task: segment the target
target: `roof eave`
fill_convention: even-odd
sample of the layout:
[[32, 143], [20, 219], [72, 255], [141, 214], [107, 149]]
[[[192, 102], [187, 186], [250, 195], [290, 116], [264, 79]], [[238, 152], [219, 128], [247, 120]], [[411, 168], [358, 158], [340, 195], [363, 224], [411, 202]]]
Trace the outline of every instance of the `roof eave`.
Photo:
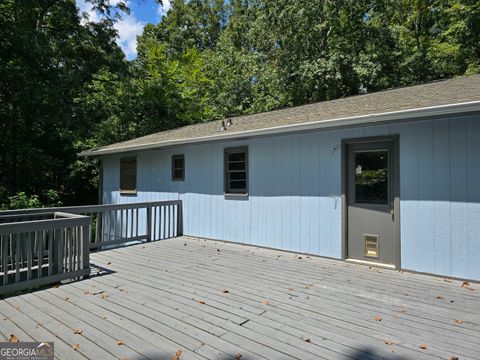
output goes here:
[[380, 122], [386, 122], [404, 120], [434, 116], [453, 114], [461, 114], [480, 111], [480, 101], [473, 101], [460, 103], [418, 108], [398, 111], [331, 119], [288, 125], [244, 131], [235, 133], [223, 133], [216, 135], [151, 143], [108, 149], [86, 150], [78, 154], [78, 156], [97, 156], [135, 151], [139, 151], [174, 146], [224, 140], [232, 140], [241, 138], [280, 134], [292, 132], [340, 127], [355, 125], [373, 124]]

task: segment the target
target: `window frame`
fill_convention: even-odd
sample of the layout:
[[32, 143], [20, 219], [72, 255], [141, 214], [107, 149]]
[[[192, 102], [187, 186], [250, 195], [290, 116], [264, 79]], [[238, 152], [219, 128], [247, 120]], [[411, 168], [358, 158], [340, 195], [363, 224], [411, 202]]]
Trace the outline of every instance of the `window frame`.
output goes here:
[[[185, 161], [185, 155], [183, 154], [175, 154], [177, 155], [172, 155], [171, 160], [171, 180], [174, 181], [184, 181], [185, 179], [185, 168], [186, 170]], [[175, 167], [175, 160], [177, 159], [182, 159], [183, 161], [183, 166], [184, 167], [180, 168]], [[182, 170], [182, 177], [180, 178], [176, 178], [175, 175], [175, 170]]]
[[[248, 196], [249, 188], [249, 161], [248, 146], [244, 146], [240, 147], [224, 148], [224, 194], [228, 196]], [[229, 155], [233, 153], [245, 153], [245, 189], [231, 189], [229, 182], [229, 174], [232, 172], [242, 172], [240, 171], [232, 171], [228, 169], [229, 162], [228, 159]]]
[[[121, 195], [136, 195], [137, 193], [137, 172], [138, 170], [137, 157], [122, 157], [120, 160], [120, 166], [119, 191]], [[134, 162], [135, 166], [134, 177], [134, 189], [126, 189], [125, 186], [123, 179], [124, 177], [124, 173], [125, 169], [124, 168], [124, 164], [130, 162]]]

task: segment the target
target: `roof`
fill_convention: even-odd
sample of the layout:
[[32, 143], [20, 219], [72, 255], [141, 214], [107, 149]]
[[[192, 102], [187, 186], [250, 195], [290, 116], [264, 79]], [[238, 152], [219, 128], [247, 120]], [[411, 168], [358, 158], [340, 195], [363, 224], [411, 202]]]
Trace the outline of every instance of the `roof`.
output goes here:
[[283, 133], [308, 129], [361, 124], [412, 117], [416, 114], [422, 116], [462, 111], [459, 105], [469, 104], [469, 111], [480, 109], [480, 75], [472, 75], [418, 85], [365, 94], [256, 114], [236, 117], [232, 118], [232, 125], [224, 131], [220, 131], [221, 121], [217, 120], [187, 126], [157, 133], [85, 151], [78, 155], [82, 156], [99, 155], [113, 153], [158, 148], [174, 145], [240, 138], [250, 136], [257, 136], [269, 133]]

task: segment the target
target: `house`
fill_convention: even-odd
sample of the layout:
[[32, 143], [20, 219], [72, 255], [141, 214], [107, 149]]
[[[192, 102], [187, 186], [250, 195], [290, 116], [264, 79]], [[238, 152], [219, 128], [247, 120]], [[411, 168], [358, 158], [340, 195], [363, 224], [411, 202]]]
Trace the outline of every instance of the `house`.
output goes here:
[[480, 74], [420, 85], [355, 96], [280, 110], [187, 126], [83, 152], [81, 156], [100, 156], [102, 166], [102, 203], [124, 203], [179, 199], [183, 201], [183, 231], [185, 235], [242, 243], [438, 275], [480, 280]]

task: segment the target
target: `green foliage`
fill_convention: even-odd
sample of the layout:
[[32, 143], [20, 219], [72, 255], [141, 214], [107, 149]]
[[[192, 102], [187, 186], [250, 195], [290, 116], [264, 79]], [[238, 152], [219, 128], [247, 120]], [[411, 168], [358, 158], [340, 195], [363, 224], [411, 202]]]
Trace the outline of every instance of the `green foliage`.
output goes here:
[[79, 14], [74, 0], [50, 0], [46, 1], [6, 0], [0, 3], [0, 203], [7, 207], [62, 203], [69, 204], [93, 203], [97, 201], [98, 163], [96, 159], [79, 159], [76, 154], [84, 149], [99, 146], [185, 125], [235, 115], [248, 114], [390, 88], [480, 72], [480, 4], [478, 0], [224, 0], [173, 0], [169, 11], [158, 25], [147, 24], [138, 40], [138, 58], [128, 63], [117, 45], [114, 24], [123, 12], [128, 13], [127, 1], [89, 0], [93, 8], [104, 15], [104, 21], [91, 23]]

